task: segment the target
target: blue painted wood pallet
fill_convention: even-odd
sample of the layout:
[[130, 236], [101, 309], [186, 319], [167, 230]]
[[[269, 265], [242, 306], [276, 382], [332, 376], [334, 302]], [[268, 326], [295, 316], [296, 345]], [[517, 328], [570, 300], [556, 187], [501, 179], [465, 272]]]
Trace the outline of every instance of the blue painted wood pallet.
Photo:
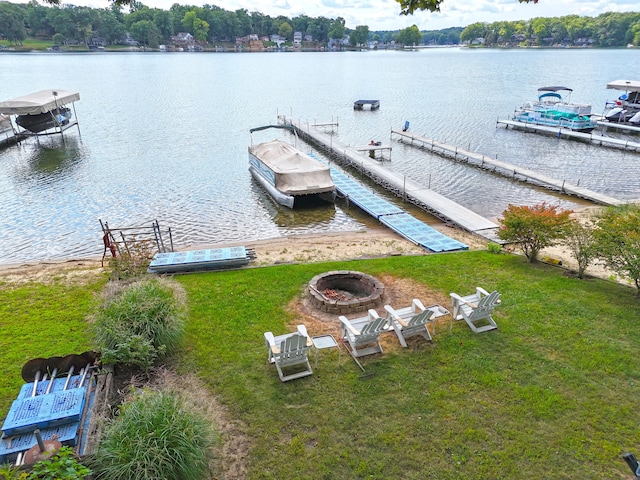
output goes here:
[[254, 256], [253, 251], [242, 246], [234, 247], [176, 252], [157, 253], [153, 258], [148, 268], [149, 272], [154, 273], [176, 273], [194, 271], [212, 270], [241, 267], [248, 264]]
[[[11, 436], [3, 436], [0, 440], [0, 463], [12, 462], [19, 452], [27, 451], [32, 447], [37, 444], [37, 440], [33, 432], [28, 432]], [[56, 426], [40, 429], [41, 435], [43, 440], [50, 440], [55, 439], [67, 446], [75, 446], [78, 441], [78, 432], [80, 423], [77, 421]]]
[[70, 390], [62, 391], [31, 397], [17, 399], [13, 402], [2, 428], [3, 434], [7, 436], [23, 433], [31, 432], [36, 429], [42, 429], [79, 420], [83, 410], [85, 398], [85, 387], [81, 387]]

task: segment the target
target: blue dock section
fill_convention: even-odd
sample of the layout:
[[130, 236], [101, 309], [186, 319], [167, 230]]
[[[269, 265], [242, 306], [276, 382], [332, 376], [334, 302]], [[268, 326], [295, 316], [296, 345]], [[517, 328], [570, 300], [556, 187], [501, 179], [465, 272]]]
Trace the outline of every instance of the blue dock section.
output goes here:
[[243, 246], [223, 248], [176, 252], [157, 253], [153, 258], [148, 268], [149, 272], [154, 273], [174, 273], [194, 271], [215, 270], [220, 269], [241, 267], [249, 263], [255, 256], [254, 251]]
[[331, 167], [331, 176], [340, 194], [348, 198], [348, 200], [406, 239], [428, 250], [435, 252], [466, 250], [468, 246], [443, 234], [419, 220], [395, 205], [381, 198], [344, 173]]

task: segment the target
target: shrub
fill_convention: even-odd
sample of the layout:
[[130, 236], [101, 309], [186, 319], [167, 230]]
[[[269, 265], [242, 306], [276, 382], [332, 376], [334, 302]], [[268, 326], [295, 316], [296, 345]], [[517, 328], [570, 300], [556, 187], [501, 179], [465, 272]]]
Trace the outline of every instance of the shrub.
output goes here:
[[601, 213], [597, 220], [594, 234], [598, 243], [598, 256], [604, 260], [606, 266], [620, 275], [630, 278], [636, 286], [638, 296], [640, 296], [640, 204], [630, 204], [616, 207], [610, 207]]
[[128, 366], [147, 371], [153, 366], [155, 359], [176, 351], [184, 331], [184, 310], [180, 292], [176, 284], [154, 279], [121, 286], [114, 286], [104, 303], [95, 314], [92, 327], [94, 340], [101, 352], [103, 363]]
[[145, 274], [153, 257], [155, 247], [151, 241], [140, 241], [129, 244], [126, 244], [126, 248], [119, 248], [119, 256], [110, 258], [109, 265], [111, 268], [111, 278], [114, 280], [121, 280], [139, 277]]
[[37, 462], [30, 473], [25, 480], [70, 480], [83, 479], [92, 473], [90, 469], [77, 461], [73, 454], [71, 447], [62, 446], [59, 451], [48, 459]]
[[175, 395], [147, 390], [130, 401], [126, 402], [121, 406], [120, 415], [112, 420], [105, 429], [92, 464], [96, 479], [123, 480], [194, 480], [207, 478], [213, 435], [212, 426], [201, 417], [186, 409], [181, 401]]
[[500, 238], [509, 242], [519, 244], [527, 258], [532, 262], [537, 261], [538, 254], [544, 248], [556, 244], [558, 240], [565, 237], [572, 210], [561, 210], [545, 202], [533, 206], [520, 206], [510, 205], [503, 213], [503, 218], [499, 220], [502, 224], [498, 233]]
[[501, 253], [501, 250], [502, 248], [500, 244], [492, 242], [489, 242], [487, 246], [487, 251], [490, 253], [497, 254]]
[[583, 224], [576, 220], [570, 221], [567, 233], [566, 242], [578, 264], [578, 278], [584, 278], [584, 273], [587, 268], [597, 256], [597, 250], [592, 224]]

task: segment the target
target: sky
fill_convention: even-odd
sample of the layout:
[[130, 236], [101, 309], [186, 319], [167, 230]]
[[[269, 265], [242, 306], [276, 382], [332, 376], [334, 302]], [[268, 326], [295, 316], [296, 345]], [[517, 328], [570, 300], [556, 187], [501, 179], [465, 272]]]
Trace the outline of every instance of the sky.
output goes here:
[[[538, 4], [528, 3], [520, 3], [516, 0], [443, 0], [440, 13], [421, 12], [408, 16], [400, 16], [400, 5], [394, 0], [139, 0], [148, 7], [167, 9], [174, 3], [200, 6], [207, 4], [233, 11], [243, 8], [251, 12], [255, 11], [274, 17], [281, 15], [291, 18], [304, 14], [311, 17], [344, 18], [347, 28], [355, 29], [357, 25], [368, 25], [370, 31], [389, 30], [399, 30], [416, 24], [420, 30], [436, 30], [452, 27], [464, 27], [475, 22], [485, 22], [525, 20], [536, 17], [554, 17], [575, 14], [583, 16], [595, 16], [607, 12], [619, 12], [640, 11], [639, 0], [539, 0]], [[109, 0], [61, 0], [61, 3], [102, 8], [109, 4]]]

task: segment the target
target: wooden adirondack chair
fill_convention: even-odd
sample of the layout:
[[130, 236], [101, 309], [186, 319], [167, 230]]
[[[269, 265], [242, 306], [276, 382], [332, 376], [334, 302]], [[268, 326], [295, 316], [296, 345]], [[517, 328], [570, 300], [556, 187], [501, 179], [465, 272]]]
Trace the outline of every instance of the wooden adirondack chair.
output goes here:
[[477, 286], [475, 294], [462, 297], [454, 293], [450, 294], [453, 304], [453, 317], [456, 321], [464, 319], [466, 322], [475, 333], [480, 333], [491, 330], [496, 329], [497, 325], [492, 317], [492, 313], [495, 307], [500, 304], [500, 294], [496, 291], [489, 293], [483, 289]]
[[[308, 358], [308, 353], [313, 345], [311, 338], [308, 336], [305, 325], [297, 325], [297, 332], [278, 336], [274, 336], [272, 332], [263, 333], [268, 352], [268, 362], [275, 364], [277, 371], [282, 382], [284, 382], [313, 374]], [[290, 370], [300, 366], [304, 369], [296, 368], [294, 373], [285, 373], [284, 369]]]
[[[387, 319], [394, 329], [402, 346], [407, 348], [406, 338], [418, 335], [423, 336], [426, 340], [431, 341], [432, 337], [427, 325], [435, 321], [434, 313], [438, 310], [432, 307], [428, 308], [423, 305], [421, 301], [417, 299], [413, 299], [412, 304], [408, 307], [402, 308], [397, 310], [386, 304], [384, 308], [387, 312]], [[449, 311], [442, 309], [447, 313]]]
[[350, 352], [354, 357], [358, 357], [378, 353], [382, 353], [382, 348], [379, 342], [379, 337], [381, 333], [387, 331], [390, 327], [386, 318], [380, 317], [374, 309], [370, 309], [367, 316], [350, 320], [343, 316], [339, 317], [342, 327], [342, 340], [349, 343]]

